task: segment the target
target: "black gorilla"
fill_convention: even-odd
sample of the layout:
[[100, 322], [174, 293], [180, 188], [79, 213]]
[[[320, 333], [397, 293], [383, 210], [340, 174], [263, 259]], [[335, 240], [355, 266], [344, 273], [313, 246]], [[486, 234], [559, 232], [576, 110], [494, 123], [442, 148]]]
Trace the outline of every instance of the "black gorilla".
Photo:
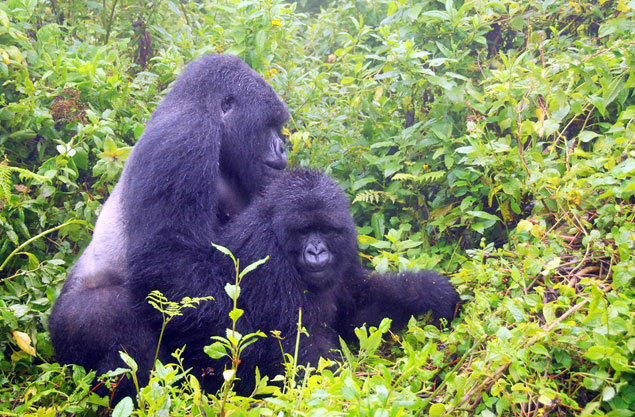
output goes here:
[[[383, 275], [371, 273], [360, 264], [355, 226], [349, 212], [348, 200], [342, 191], [330, 178], [316, 171], [287, 171], [267, 188], [264, 194], [228, 224], [218, 243], [229, 248], [244, 267], [269, 255], [268, 261], [244, 277], [238, 304], [245, 312], [238, 322], [237, 331], [244, 334], [260, 330], [266, 333], [278, 329], [284, 338], [283, 345], [285, 352], [293, 353], [299, 308], [302, 308], [302, 322], [311, 336], [300, 341], [299, 363], [317, 365], [319, 357], [333, 357], [331, 350], [339, 347], [338, 334], [346, 340], [352, 339], [353, 329], [364, 324], [377, 325], [383, 317], [391, 317], [395, 326], [405, 325], [410, 316], [431, 311], [436, 319], [452, 320], [459, 300], [458, 294], [447, 278], [430, 271]], [[171, 252], [184, 253], [189, 241], [184, 238], [176, 242], [165, 241], [160, 251], [166, 259], [161, 263], [142, 262], [146, 255], [138, 259], [135, 278], [131, 281], [134, 293], [145, 294], [164, 281], [160, 289], [172, 297], [214, 295], [216, 301], [204, 303], [196, 311], [190, 310], [167, 325], [166, 349], [170, 351], [187, 343], [184, 362], [198, 376], [202, 370], [213, 368], [215, 374], [203, 377], [203, 386], [210, 392], [217, 390], [223, 382], [221, 375], [226, 362], [212, 360], [203, 353], [203, 346], [211, 344], [210, 335], [224, 335], [231, 324], [228, 318], [232, 303], [222, 288], [234, 279], [233, 265], [226, 256], [202, 242], [198, 253], [191, 252], [189, 258], [169, 256]], [[242, 353], [237, 390], [248, 394], [253, 386], [254, 370], [257, 365], [263, 375], [274, 376], [282, 372], [282, 357], [277, 339], [269, 337], [250, 346]], [[166, 278], [179, 271], [188, 271], [182, 275], [191, 277], [181, 291], [175, 292]], [[157, 250], [156, 246], [149, 247], [148, 252]]]
[[[201, 255], [205, 266], [209, 265], [209, 242], [215, 240], [220, 227], [249, 203], [254, 196], [286, 167], [288, 161], [280, 130], [289, 117], [286, 107], [271, 87], [254, 71], [235, 56], [207, 55], [189, 65], [154, 113], [143, 134], [131, 153], [120, 180], [106, 202], [98, 219], [92, 241], [71, 271], [50, 316], [51, 337], [59, 362], [79, 364], [102, 373], [123, 365], [117, 352], [124, 349], [139, 362], [141, 382], [147, 380], [158, 338], [156, 328], [142, 315], [137, 314], [133, 307], [144, 303], [149, 291], [158, 288], [172, 296], [190, 292], [192, 282], [200, 282], [205, 274], [197, 271], [197, 256]], [[189, 265], [183, 269], [167, 268], [166, 272], [154, 277], [141, 275], [144, 268], [173, 263]], [[147, 290], [129, 292], [130, 286], [138, 287], [138, 280], [148, 279]]]

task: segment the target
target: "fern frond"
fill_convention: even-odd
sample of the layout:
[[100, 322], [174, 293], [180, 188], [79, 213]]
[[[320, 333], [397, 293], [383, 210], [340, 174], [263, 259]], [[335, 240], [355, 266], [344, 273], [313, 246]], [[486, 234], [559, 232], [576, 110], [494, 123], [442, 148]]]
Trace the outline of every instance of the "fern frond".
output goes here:
[[383, 191], [369, 190], [365, 190], [357, 194], [352, 203], [353, 204], [357, 202], [362, 202], [374, 204], [378, 204], [382, 201], [384, 201], [387, 199], [391, 200], [393, 203], [398, 199], [395, 195], [388, 192]]
[[418, 178], [420, 178], [420, 182], [432, 182], [440, 180], [445, 175], [445, 171], [434, 171], [423, 174]]
[[370, 190], [364, 190], [357, 194], [353, 200], [353, 204], [357, 202], [361, 202], [375, 204], [379, 203], [383, 198], [384, 192], [380, 191]]
[[0, 199], [8, 200], [8, 196], [10, 195], [11, 191], [12, 182], [11, 181], [11, 172], [8, 167], [0, 163]]
[[394, 175], [393, 175], [392, 179], [398, 181], [419, 181], [419, 177], [416, 176], [411, 174], [403, 173], [398, 173]]
[[411, 181], [419, 183], [432, 182], [438, 181], [445, 175], [445, 171], [434, 171], [432, 172], [428, 172], [421, 175], [415, 175], [404, 173], [398, 173], [393, 175], [392, 179], [398, 181]]
[[46, 177], [39, 175], [25, 169], [17, 167], [8, 166], [6, 159], [0, 163], [0, 199], [8, 201], [11, 194], [11, 190], [13, 185], [12, 176], [13, 173], [17, 173], [21, 181], [29, 179], [41, 182], [48, 181]]

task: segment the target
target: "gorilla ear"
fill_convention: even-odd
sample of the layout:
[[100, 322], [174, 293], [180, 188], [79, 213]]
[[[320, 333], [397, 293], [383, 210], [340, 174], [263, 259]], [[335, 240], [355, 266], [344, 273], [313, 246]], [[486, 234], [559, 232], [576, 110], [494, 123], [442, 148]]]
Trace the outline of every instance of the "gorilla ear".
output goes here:
[[234, 97], [230, 95], [229, 95], [225, 97], [224, 97], [221, 103], [221, 110], [224, 116], [225, 115], [233, 108], [234, 102]]

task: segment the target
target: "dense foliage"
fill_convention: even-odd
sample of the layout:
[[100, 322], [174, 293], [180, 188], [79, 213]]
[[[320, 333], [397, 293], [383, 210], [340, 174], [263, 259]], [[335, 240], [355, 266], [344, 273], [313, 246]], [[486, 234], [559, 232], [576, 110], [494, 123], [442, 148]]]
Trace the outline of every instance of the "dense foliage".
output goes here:
[[[102, 0], [8, 0], [0, 3], [0, 387], [0, 414], [26, 416], [97, 413], [109, 400], [90, 393], [93, 375], [75, 367], [72, 372], [56, 363], [47, 331], [47, 318], [69, 268], [88, 241], [95, 220], [147, 118], [187, 62], [207, 52], [237, 54], [271, 82], [292, 111], [288, 137], [292, 164], [326, 169], [350, 195], [364, 257], [375, 269], [434, 268], [450, 274], [466, 303], [450, 329], [439, 330], [413, 318], [407, 331], [380, 342], [389, 329], [359, 329], [360, 349], [352, 354], [343, 346], [347, 362], [340, 368], [321, 367], [256, 399], [236, 397], [230, 392], [202, 394], [194, 377], [173, 364], [159, 364], [136, 409], [128, 399], [114, 408], [114, 415], [192, 414], [301, 415], [552, 415], [627, 416], [635, 414], [635, 210], [635, 39], [635, 3], [624, 0], [523, 1], [343, 0], [335, 2], [260, 0], [182, 1]], [[169, 305], [168, 315], [196, 305]], [[231, 351], [231, 335], [221, 339]]]

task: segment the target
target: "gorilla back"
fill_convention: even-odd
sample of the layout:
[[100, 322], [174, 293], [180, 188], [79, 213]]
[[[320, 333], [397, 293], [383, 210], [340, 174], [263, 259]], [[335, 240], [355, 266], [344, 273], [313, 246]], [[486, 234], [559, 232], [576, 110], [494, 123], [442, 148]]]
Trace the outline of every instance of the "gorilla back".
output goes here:
[[[166, 259], [179, 259], [197, 251], [202, 243], [209, 245], [222, 225], [246, 207], [254, 196], [284, 169], [288, 161], [280, 131], [289, 116], [286, 107], [271, 87], [254, 71], [235, 56], [207, 55], [189, 65], [151, 117], [142, 136], [129, 156], [120, 180], [106, 202], [98, 219], [92, 240], [70, 273], [50, 317], [51, 337], [60, 362], [75, 363], [103, 372], [122, 365], [117, 352], [124, 349], [139, 362], [141, 381], [147, 378], [157, 340], [156, 328], [136, 311], [150, 290], [163, 289], [167, 296], [186, 292], [190, 277], [177, 274], [162, 277], [160, 282], [147, 282], [149, 291], [144, 293], [131, 292], [128, 283], [136, 268], [131, 259], [145, 267], [161, 264]], [[162, 251], [166, 239], [185, 242], [182, 247], [172, 247], [167, 254]]]

